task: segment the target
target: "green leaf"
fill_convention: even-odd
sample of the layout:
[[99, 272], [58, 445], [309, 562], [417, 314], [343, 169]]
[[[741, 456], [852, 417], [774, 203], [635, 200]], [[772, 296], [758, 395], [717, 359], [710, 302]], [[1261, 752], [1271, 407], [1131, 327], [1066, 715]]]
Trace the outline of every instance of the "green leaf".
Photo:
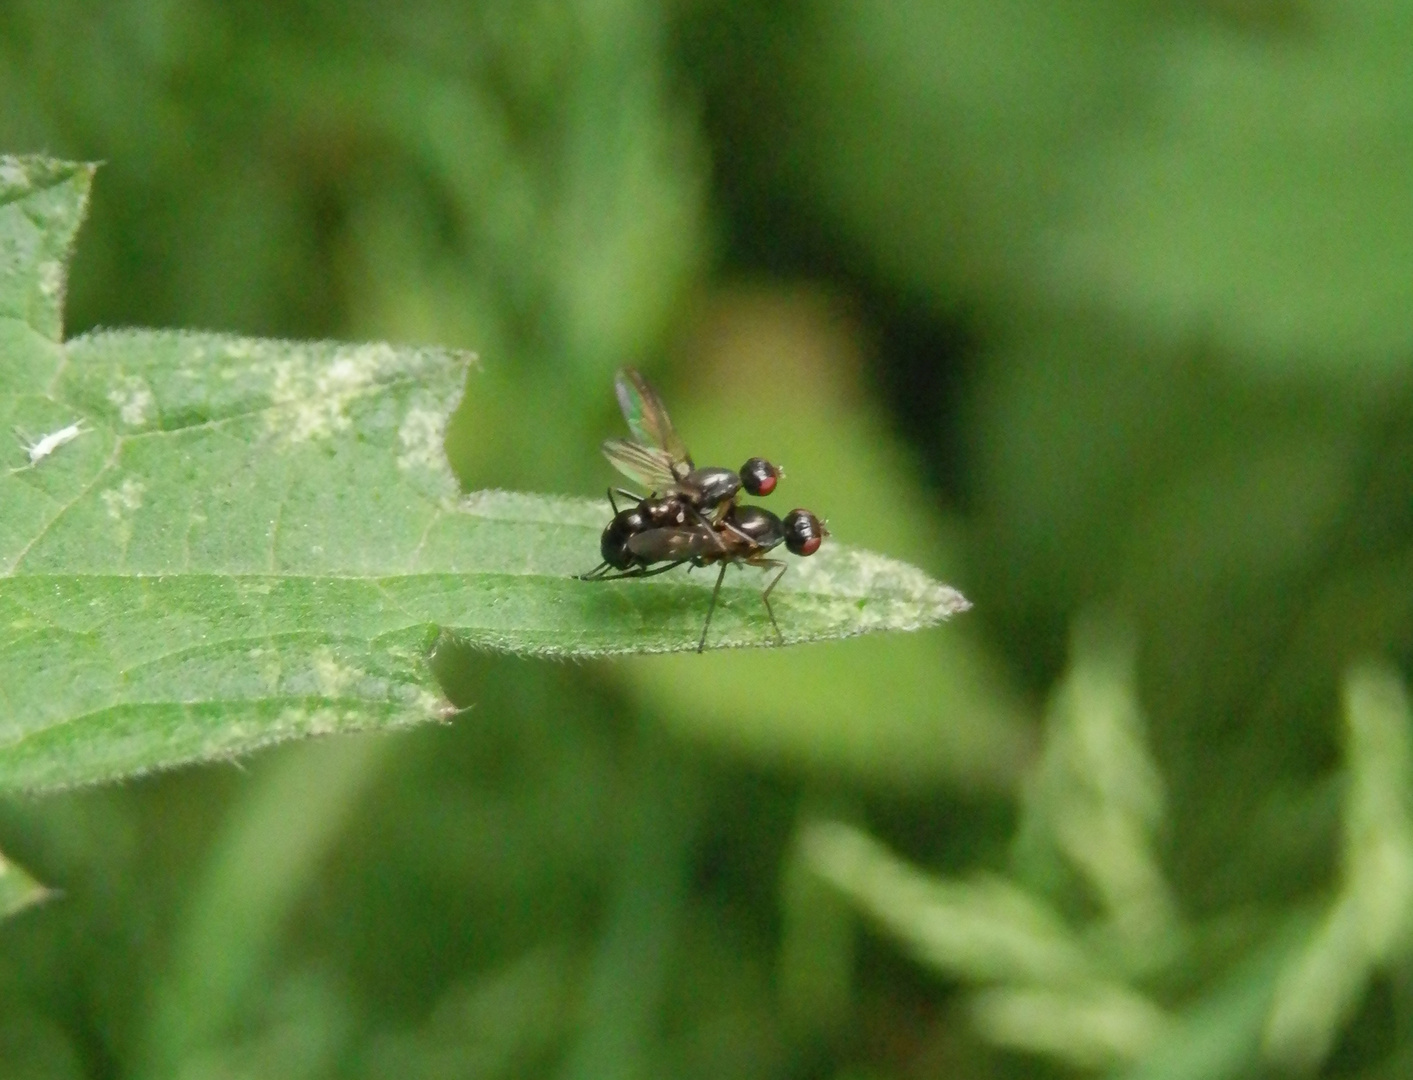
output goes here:
[[1251, 35], [1214, 22], [1159, 39], [1161, 58], [1145, 123], [1118, 133], [1071, 182], [1078, 197], [1048, 235], [1042, 260], [1049, 286], [1062, 301], [1090, 306], [1104, 301], [1123, 314], [1174, 335], [1208, 336], [1234, 356], [1277, 369], [1397, 371], [1405, 365], [1413, 335], [1413, 202], [1407, 198], [1413, 131], [1407, 63], [1413, 28], [1406, 6], [1383, 0], [1363, 0], [1343, 7], [1339, 19], [1313, 20], [1306, 34]]
[[1078, 936], [1045, 901], [1001, 878], [985, 875], [957, 881], [932, 876], [906, 862], [863, 831], [839, 822], [813, 822], [802, 828], [800, 841], [803, 858], [821, 877], [891, 934], [900, 939], [926, 966], [959, 979], [982, 983], [1008, 982], [1026, 985], [1075, 986], [1092, 983], [1105, 973]]
[[0, 854], [0, 919], [4, 919], [27, 907], [46, 899], [50, 892], [23, 870]]
[[1299, 951], [1286, 962], [1277, 984], [1264, 1035], [1266, 1058], [1293, 1071], [1313, 1072], [1329, 1054], [1341, 1029], [1355, 1010], [1375, 969], [1405, 959], [1413, 942], [1413, 823], [1410, 819], [1409, 793], [1413, 762], [1409, 738], [1410, 708], [1399, 672], [1381, 664], [1364, 663], [1348, 671], [1345, 681], [1346, 750], [1349, 772], [1345, 811], [1342, 885], [1337, 896]]
[[[227, 756], [294, 736], [406, 724], [448, 715], [428, 655], [440, 632], [486, 648], [561, 657], [695, 648], [714, 578], [680, 572], [643, 582], [588, 583], [573, 576], [594, 566], [607, 508], [595, 501], [488, 492], [462, 497], [443, 453], [443, 438], [472, 357], [447, 350], [257, 340], [210, 334], [134, 331], [88, 334], [61, 347], [14, 328], [11, 315], [0, 368], [29, 375], [0, 385], [0, 431], [18, 427], [30, 441], [9, 450], [0, 496], [0, 788], [51, 788]], [[832, 544], [788, 574], [772, 600], [786, 641], [797, 642], [932, 625], [967, 605], [958, 593], [903, 563]], [[709, 640], [714, 647], [772, 642], [754, 572], [731, 573], [723, 585]], [[85, 190], [67, 172], [31, 173], [34, 199], [65, 191], [76, 214]], [[22, 293], [22, 252], [46, 245], [8, 243], [0, 278]], [[6, 221], [15, 234], [36, 220], [27, 213]]]
[[[86, 207], [87, 196], [95, 166], [36, 157], [0, 157], [0, 328], [0, 343], [27, 329], [57, 344], [62, 335], [62, 316], [68, 257]], [[0, 387], [11, 379], [34, 374], [27, 370], [15, 370], [9, 362], [0, 369]]]
[[1225, 1080], [1268, 1073], [1259, 1072], [1261, 1029], [1268, 1015], [1279, 970], [1286, 964], [1310, 925], [1306, 913], [1298, 910], [1285, 916], [1259, 945], [1205, 988], [1204, 994], [1185, 1009], [1142, 1059], [1128, 1068], [1110, 1073], [1111, 1080]]

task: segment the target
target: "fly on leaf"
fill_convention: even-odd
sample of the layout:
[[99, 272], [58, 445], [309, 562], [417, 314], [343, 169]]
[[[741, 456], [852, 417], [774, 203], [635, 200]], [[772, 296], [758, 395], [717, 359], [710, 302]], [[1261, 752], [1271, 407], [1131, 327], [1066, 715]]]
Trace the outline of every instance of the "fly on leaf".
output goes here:
[[739, 491], [761, 496], [772, 492], [781, 472], [763, 458], [750, 458], [737, 473], [720, 467], [696, 468], [654, 388], [635, 369], [625, 368], [616, 377], [616, 391], [621, 409], [634, 439], [611, 439], [602, 444], [605, 455], [618, 470], [650, 490], [646, 497], [621, 489], [616, 490], [635, 504], [620, 511], [611, 489], [608, 496], [615, 514], [601, 536], [601, 563], [580, 579], [600, 581], [654, 576], [683, 565], [698, 566], [721, 565], [696, 651], [702, 651], [728, 565], [755, 566], [774, 572], [760, 594], [779, 643], [784, 641], [768, 597], [789, 565], [768, 555], [782, 543], [795, 555], [813, 555], [828, 532], [814, 513], [796, 508], [783, 519], [762, 508], [737, 503]]
[[721, 467], [696, 467], [681, 437], [677, 433], [659, 395], [641, 374], [633, 368], [622, 368], [616, 376], [616, 392], [621, 410], [633, 438], [607, 440], [602, 445], [603, 453], [618, 471], [655, 495], [681, 498], [703, 522], [720, 523], [729, 513], [742, 489], [753, 496], [764, 496], [773, 491], [781, 474], [778, 468], [763, 458], [750, 457], [737, 472]]

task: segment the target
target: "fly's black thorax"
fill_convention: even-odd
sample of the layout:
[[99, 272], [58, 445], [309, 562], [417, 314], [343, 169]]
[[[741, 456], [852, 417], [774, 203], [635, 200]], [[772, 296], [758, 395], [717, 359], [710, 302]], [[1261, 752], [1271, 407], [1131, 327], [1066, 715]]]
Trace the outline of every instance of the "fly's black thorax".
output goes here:
[[685, 525], [689, 519], [688, 507], [680, 497], [666, 497], [643, 500], [637, 509], [645, 519], [647, 528], [665, 528]]
[[683, 478], [681, 485], [683, 493], [699, 508], [713, 508], [733, 499], [740, 490], [742, 483], [739, 475], [731, 470], [719, 467], [704, 467], [694, 469]]

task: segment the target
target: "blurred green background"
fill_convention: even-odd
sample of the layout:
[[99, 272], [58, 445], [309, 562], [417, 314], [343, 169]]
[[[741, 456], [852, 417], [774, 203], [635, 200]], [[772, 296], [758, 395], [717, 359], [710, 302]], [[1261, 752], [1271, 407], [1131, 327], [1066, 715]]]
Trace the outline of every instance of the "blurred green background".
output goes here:
[[[698, 459], [731, 465], [758, 452], [787, 467], [774, 507], [811, 506], [840, 540], [908, 559], [961, 588], [976, 608], [938, 631], [774, 652], [571, 665], [445, 651], [437, 663], [462, 717], [412, 734], [320, 742], [104, 789], [0, 804], [0, 848], [59, 893], [0, 925], [0, 1077], [794, 1078], [1053, 1077], [1132, 1067], [1144, 1076], [1326, 1075], [1393, 1079], [1413, 1074], [1406, 712], [1396, 674], [1413, 659], [1413, 9], [1395, 0], [1188, 0], [1174, 4], [1024, 0], [502, 0], [402, 3], [5, 0], [0, 6], [0, 149], [104, 161], [70, 282], [68, 332], [132, 325], [449, 344], [481, 353], [448, 446], [465, 484], [596, 496], [613, 478], [596, 445], [620, 430], [610, 380], [623, 362], [650, 372]], [[1053, 931], [1084, 979], [1025, 977], [962, 957], [984, 933], [937, 945], [965, 911]], [[955, 894], [984, 871], [1016, 892]], [[1110, 1035], [1082, 1047], [1080, 1012]]]

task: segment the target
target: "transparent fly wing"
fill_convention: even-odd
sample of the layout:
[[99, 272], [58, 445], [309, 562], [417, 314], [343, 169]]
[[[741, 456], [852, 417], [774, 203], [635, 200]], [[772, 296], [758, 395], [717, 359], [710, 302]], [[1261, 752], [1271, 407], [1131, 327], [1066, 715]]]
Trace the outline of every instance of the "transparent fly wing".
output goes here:
[[601, 444], [603, 454], [620, 473], [639, 484], [648, 491], [664, 495], [675, 489], [680, 479], [674, 471], [674, 461], [666, 451], [623, 439], [610, 439]]
[[635, 368], [622, 368], [615, 378], [616, 392], [622, 413], [635, 440], [642, 444], [662, 450], [675, 462], [685, 465], [684, 473], [694, 467], [685, 445], [674, 429], [665, 407], [656, 391]]

